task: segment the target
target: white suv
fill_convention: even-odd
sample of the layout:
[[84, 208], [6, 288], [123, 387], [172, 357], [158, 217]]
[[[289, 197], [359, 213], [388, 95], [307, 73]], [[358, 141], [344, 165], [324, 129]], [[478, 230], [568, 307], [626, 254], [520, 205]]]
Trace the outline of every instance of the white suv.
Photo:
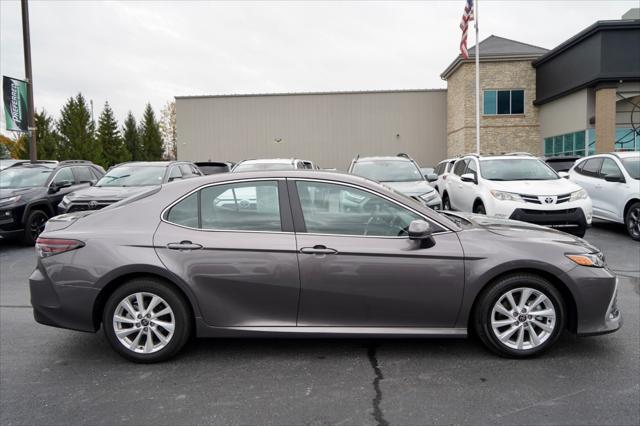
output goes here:
[[437, 180], [434, 182], [430, 182], [431, 186], [433, 186], [438, 192], [441, 197], [444, 190], [446, 180], [448, 175], [452, 170], [455, 162], [458, 158], [450, 158], [442, 161], [435, 167], [434, 172], [437, 176]]
[[593, 202], [593, 215], [597, 218], [625, 224], [629, 235], [635, 240], [640, 240], [640, 152], [620, 152], [595, 155], [580, 160], [569, 172], [569, 179], [584, 188], [589, 194]]
[[561, 177], [547, 164], [535, 157], [528, 155], [510, 155], [481, 157], [476, 155], [468, 155], [457, 160], [452, 171], [447, 177], [443, 197], [443, 205], [445, 209], [453, 209], [509, 219], [519, 220], [556, 228], [583, 237], [592, 220], [592, 204], [587, 192], [577, 185]]

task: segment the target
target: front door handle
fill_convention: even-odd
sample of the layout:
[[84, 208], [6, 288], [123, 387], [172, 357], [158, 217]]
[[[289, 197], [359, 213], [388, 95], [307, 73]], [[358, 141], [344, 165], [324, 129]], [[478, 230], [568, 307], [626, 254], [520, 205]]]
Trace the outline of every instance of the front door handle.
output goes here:
[[187, 251], [194, 250], [198, 250], [203, 248], [203, 246], [202, 245], [193, 243], [190, 241], [185, 240], [185, 241], [169, 243], [167, 244], [167, 248], [173, 250]]
[[313, 247], [304, 247], [300, 249], [300, 252], [304, 254], [316, 254], [320, 255], [337, 254], [337, 250], [330, 248], [325, 247], [327, 246], [321, 245], [317, 245]]

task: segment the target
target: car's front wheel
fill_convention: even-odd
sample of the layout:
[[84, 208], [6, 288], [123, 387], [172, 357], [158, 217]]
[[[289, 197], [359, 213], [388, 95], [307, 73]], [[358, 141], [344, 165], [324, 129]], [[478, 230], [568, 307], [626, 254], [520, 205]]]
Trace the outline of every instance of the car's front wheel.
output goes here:
[[169, 285], [159, 280], [145, 278], [133, 280], [116, 289], [106, 302], [103, 314], [103, 325], [105, 336], [111, 345], [120, 355], [134, 362], [149, 363], [164, 361], [176, 355], [187, 341], [191, 332], [191, 320], [187, 303], [179, 292]]
[[21, 237], [21, 241], [24, 245], [31, 246], [35, 244], [38, 237], [43, 231], [45, 227], [47, 221], [49, 217], [44, 211], [40, 210], [32, 210], [28, 215], [25, 224], [25, 228]]
[[491, 350], [503, 356], [519, 358], [537, 355], [544, 351], [554, 344], [564, 328], [565, 310], [561, 295], [552, 284], [540, 276], [529, 274], [515, 274], [501, 278], [481, 295], [474, 316], [475, 330], [482, 342]]
[[625, 216], [625, 223], [628, 232], [632, 239], [640, 242], [640, 202], [634, 202], [629, 208]]

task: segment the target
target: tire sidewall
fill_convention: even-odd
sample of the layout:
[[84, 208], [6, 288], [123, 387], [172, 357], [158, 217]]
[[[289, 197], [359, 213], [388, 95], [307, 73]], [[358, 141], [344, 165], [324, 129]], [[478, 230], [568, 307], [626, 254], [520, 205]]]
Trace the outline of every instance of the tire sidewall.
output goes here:
[[26, 245], [32, 246], [36, 243], [37, 237], [35, 239], [31, 234], [31, 226], [34, 219], [38, 216], [42, 216], [45, 218], [45, 222], [50, 218], [44, 211], [40, 210], [32, 210], [27, 217], [24, 226], [24, 233], [22, 237], [22, 242]]
[[[481, 339], [492, 350], [502, 356], [520, 358], [535, 356], [549, 349], [557, 340], [564, 330], [566, 319], [566, 311], [562, 297], [555, 287], [543, 278], [533, 275], [516, 275], [506, 277], [497, 282], [483, 295], [479, 306], [476, 312], [476, 329]], [[520, 287], [528, 287], [542, 292], [552, 303], [556, 313], [556, 324], [551, 336], [542, 344], [535, 348], [527, 350], [516, 350], [508, 347], [502, 343], [494, 333], [491, 324], [491, 315], [494, 304], [507, 292]]]
[[[122, 356], [131, 361], [142, 363], [150, 363], [159, 362], [169, 359], [179, 352], [190, 336], [192, 320], [185, 300], [180, 294], [167, 284], [152, 279], [136, 279], [121, 286], [114, 291], [108, 299], [104, 307], [102, 320], [105, 335], [112, 348]], [[173, 311], [175, 322], [174, 333], [169, 343], [163, 348], [151, 354], [143, 354], [134, 352], [124, 347], [115, 334], [113, 326], [113, 315], [118, 304], [126, 297], [137, 292], [145, 292], [154, 294], [163, 298]]]
[[635, 202], [630, 206], [625, 215], [625, 219], [624, 223], [628, 233], [631, 238], [636, 241], [640, 241], [640, 232], [638, 235], [634, 236], [628, 224], [630, 220], [631, 213], [634, 209], [639, 208], [640, 208], [640, 204], [639, 202]]

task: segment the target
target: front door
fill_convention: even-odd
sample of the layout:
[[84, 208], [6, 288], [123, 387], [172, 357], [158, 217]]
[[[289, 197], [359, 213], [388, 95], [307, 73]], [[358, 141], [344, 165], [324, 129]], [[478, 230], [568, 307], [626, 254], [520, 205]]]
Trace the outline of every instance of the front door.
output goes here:
[[[457, 235], [433, 223], [435, 244], [428, 248], [408, 239], [407, 234], [408, 225], [412, 220], [423, 219], [419, 214], [379, 195], [354, 187], [324, 182], [299, 180], [289, 182], [297, 230], [304, 231], [296, 233], [301, 285], [300, 309], [298, 319], [298, 326], [328, 326], [377, 327], [392, 326], [425, 327], [453, 327], [462, 298], [464, 281], [463, 253]], [[296, 192], [301, 203], [296, 203]]]
[[295, 326], [300, 288], [295, 239], [293, 232], [285, 182], [273, 180], [261, 180], [211, 185], [189, 195], [168, 210], [154, 237], [154, 247], [165, 267], [177, 275], [191, 287], [196, 296], [205, 322], [212, 326], [264, 327], [269, 326]]

